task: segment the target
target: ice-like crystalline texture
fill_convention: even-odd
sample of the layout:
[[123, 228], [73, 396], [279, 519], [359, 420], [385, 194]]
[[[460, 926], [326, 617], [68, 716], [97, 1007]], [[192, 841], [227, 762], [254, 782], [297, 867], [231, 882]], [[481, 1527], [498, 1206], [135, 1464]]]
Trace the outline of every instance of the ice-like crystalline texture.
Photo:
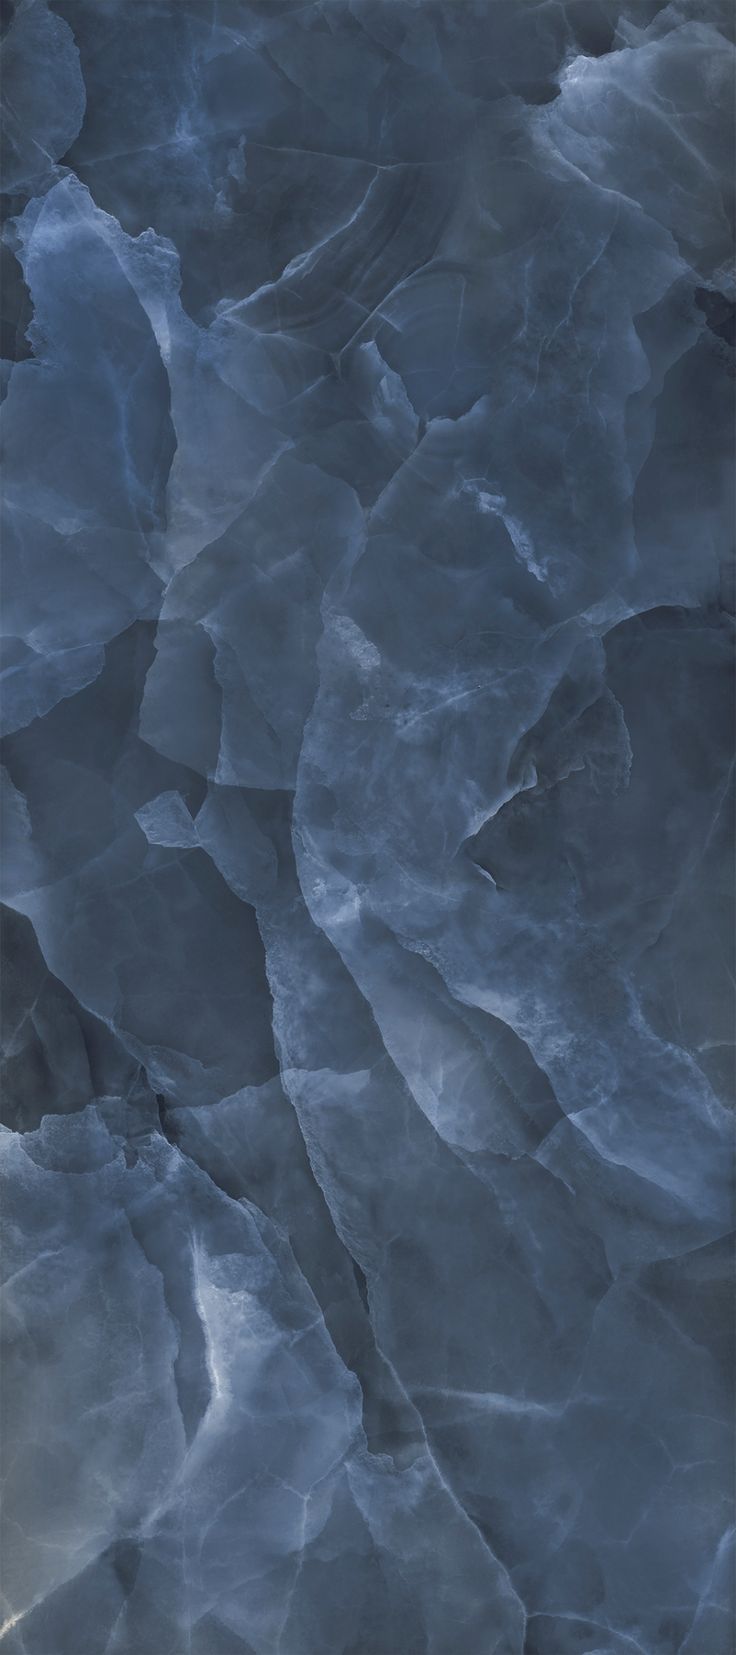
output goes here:
[[7, 0], [0, 17], [3, 92], [3, 840], [4, 1514], [0, 1648], [16, 1655], [730, 1655], [732, 1134], [732, 488], [734, 373], [732, 8], [717, 0]]

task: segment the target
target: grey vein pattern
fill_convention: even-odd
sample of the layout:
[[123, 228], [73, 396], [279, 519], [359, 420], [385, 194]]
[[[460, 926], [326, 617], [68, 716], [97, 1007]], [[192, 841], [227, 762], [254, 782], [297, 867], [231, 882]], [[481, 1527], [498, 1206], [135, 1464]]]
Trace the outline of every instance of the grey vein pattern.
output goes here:
[[730, 901], [734, 328], [732, 7], [707, 0], [4, 0], [0, 49], [4, 92], [3, 370], [4, 1082], [5, 1434], [2, 1655], [730, 1655], [732, 925]]

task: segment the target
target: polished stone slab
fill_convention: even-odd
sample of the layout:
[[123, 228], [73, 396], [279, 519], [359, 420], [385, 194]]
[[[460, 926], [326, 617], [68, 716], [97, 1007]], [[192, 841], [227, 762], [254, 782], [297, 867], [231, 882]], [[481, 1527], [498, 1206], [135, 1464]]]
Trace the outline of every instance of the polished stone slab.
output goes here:
[[718, 0], [19, 0], [2, 7], [4, 245], [4, 1008], [5, 1520], [1, 1646], [5, 1655], [728, 1655], [732, 1648], [732, 888], [733, 14]]

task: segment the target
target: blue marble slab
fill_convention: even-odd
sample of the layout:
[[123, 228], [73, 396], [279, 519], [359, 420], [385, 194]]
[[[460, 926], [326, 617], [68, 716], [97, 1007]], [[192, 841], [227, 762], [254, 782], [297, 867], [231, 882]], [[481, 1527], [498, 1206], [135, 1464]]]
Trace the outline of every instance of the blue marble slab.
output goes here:
[[714, 0], [3, 0], [0, 51], [4, 97], [3, 366], [4, 1083], [5, 1451], [1, 1655], [730, 1655], [732, 1562], [733, 840], [733, 8]]

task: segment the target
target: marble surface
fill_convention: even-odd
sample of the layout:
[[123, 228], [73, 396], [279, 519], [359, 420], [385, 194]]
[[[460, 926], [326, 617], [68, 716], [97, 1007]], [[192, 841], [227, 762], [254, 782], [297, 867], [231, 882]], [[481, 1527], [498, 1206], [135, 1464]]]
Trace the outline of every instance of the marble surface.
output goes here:
[[4, 924], [5, 1521], [1, 1655], [730, 1655], [732, 923], [730, 897], [733, 309], [731, 5], [702, 0], [5, 0], [1, 49], [4, 88]]

